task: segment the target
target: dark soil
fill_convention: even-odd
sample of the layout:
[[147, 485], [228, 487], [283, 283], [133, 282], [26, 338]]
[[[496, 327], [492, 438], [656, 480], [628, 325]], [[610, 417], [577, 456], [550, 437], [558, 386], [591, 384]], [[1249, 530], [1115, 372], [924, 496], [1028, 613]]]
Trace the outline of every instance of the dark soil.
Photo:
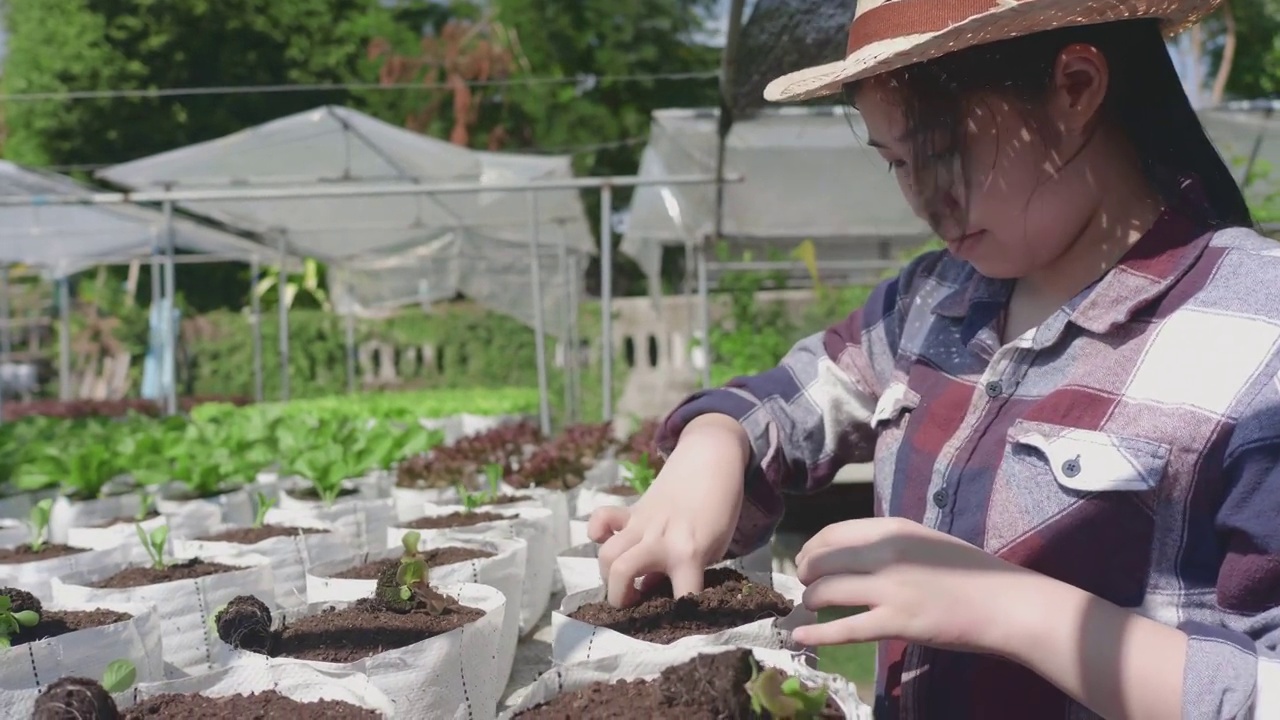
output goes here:
[[33, 551], [29, 545], [25, 543], [12, 548], [0, 549], [0, 564], [21, 564], [61, 557], [87, 552], [85, 548], [79, 548], [58, 544], [46, 544], [38, 551]]
[[132, 618], [130, 614], [101, 609], [86, 611], [47, 611], [41, 615], [40, 622], [30, 628], [23, 628], [11, 640], [13, 646], [29, 643], [64, 635], [81, 630], [100, 627], [126, 621]]
[[532, 498], [512, 495], [500, 495], [481, 504], [484, 506], [498, 506], [530, 501]]
[[63, 677], [49, 684], [36, 700], [31, 718], [35, 720], [116, 720], [120, 717], [118, 708], [110, 694], [95, 680], [78, 677]]
[[246, 646], [246, 640], [255, 646], [264, 622], [270, 626], [270, 613], [261, 602], [249, 596], [236, 597], [215, 619], [220, 638], [236, 647], [271, 656], [337, 663], [349, 663], [391, 650], [402, 648], [448, 632], [482, 618], [483, 611], [461, 605], [453, 598], [434, 593], [444, 601], [430, 608], [430, 603], [417, 602], [406, 612], [391, 609], [386, 602], [375, 597], [363, 598], [342, 609], [331, 607], [317, 614], [305, 617], [271, 634], [264, 650]]
[[154, 696], [125, 710], [121, 720], [140, 720], [154, 718], [180, 718], [196, 720], [236, 720], [288, 718], [292, 720], [380, 720], [381, 714], [339, 701], [322, 701], [303, 703], [286, 697], [275, 691], [265, 691], [260, 693], [226, 696], [216, 698], [190, 694], [166, 694]]
[[149, 566], [136, 566], [127, 568], [109, 577], [90, 585], [90, 587], [102, 589], [116, 589], [140, 587], [176, 581], [193, 579], [238, 570], [242, 568], [201, 560], [197, 558], [173, 563], [161, 571]]
[[[753, 659], [750, 649], [736, 649], [713, 655], [701, 655], [687, 662], [664, 669], [657, 679], [594, 683], [575, 691], [563, 693], [545, 703], [515, 715], [523, 720], [620, 720], [679, 717], [683, 720], [707, 720], [773, 718], [770, 714], [756, 715], [746, 687], [753, 674]], [[846, 717], [834, 700], [829, 699], [821, 718], [835, 720]]]
[[634, 497], [639, 494], [632, 486], [623, 484], [625, 485], [617, 485], [604, 489], [603, 492], [609, 494], [622, 497]]
[[397, 523], [402, 527], [409, 529], [441, 529], [473, 526], [483, 523], [510, 519], [507, 515], [495, 513], [478, 511], [469, 513], [463, 512], [455, 512], [447, 515], [424, 517], [405, 523]]
[[[420, 551], [420, 553], [428, 568], [436, 568], [477, 559], [494, 558], [495, 553], [477, 549], [451, 546]], [[386, 568], [400, 565], [399, 557], [382, 560], [372, 561], [348, 568], [332, 575], [333, 578], [368, 580], [376, 580]]]
[[658, 644], [667, 644], [684, 637], [710, 634], [752, 623], [759, 620], [786, 616], [793, 610], [793, 604], [774, 589], [748, 581], [742, 574], [729, 569], [719, 568], [706, 571], [703, 592], [674, 599], [669, 579], [657, 585], [645, 600], [630, 608], [617, 608], [604, 601], [585, 605], [570, 614], [572, 618], [595, 626], [607, 628], [637, 639]]
[[151, 511], [145, 517], [140, 520], [135, 516], [123, 516], [99, 523], [88, 526], [94, 528], [105, 528], [120, 524], [133, 524], [147, 520], [153, 519], [159, 517], [159, 513], [155, 511]]
[[[313, 501], [320, 501], [321, 499], [319, 492], [314, 486], [309, 485], [304, 487], [298, 487], [285, 490], [290, 497], [300, 500]], [[359, 489], [354, 487], [343, 487], [338, 493], [336, 497], [348, 497], [359, 493]]]
[[236, 528], [211, 536], [198, 538], [202, 541], [225, 542], [248, 545], [279, 537], [293, 536], [299, 534], [315, 534], [329, 532], [328, 530], [312, 528], [301, 528], [271, 525], [265, 525], [258, 528]]

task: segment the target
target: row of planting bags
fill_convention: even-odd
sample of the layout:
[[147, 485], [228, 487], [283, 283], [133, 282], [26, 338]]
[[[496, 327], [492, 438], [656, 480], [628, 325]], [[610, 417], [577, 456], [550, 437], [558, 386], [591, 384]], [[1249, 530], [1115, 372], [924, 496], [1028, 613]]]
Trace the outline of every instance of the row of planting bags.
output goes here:
[[[40, 687], [66, 675], [97, 677], [111, 660], [128, 659], [137, 667], [137, 684], [116, 698], [122, 707], [161, 692], [236, 694], [271, 689], [299, 701], [340, 700], [397, 718], [502, 718], [594, 681], [648, 677], [697, 655], [736, 646], [751, 647], [759, 662], [825, 686], [850, 718], [871, 717], [850, 683], [811, 668], [812, 655], [789, 646], [784, 626], [805, 618], [803, 609], [783, 621], [762, 620], [733, 630], [656, 645], [569, 618], [583, 604], [604, 599], [594, 544], [585, 541], [585, 518], [598, 506], [635, 500], [603, 491], [619, 483], [618, 464], [604, 459], [575, 491], [506, 490], [527, 500], [483, 509], [507, 516], [504, 520], [445, 530], [421, 530], [421, 549], [467, 546], [493, 555], [430, 570], [431, 585], [485, 614], [479, 620], [442, 635], [345, 665], [268, 656], [234, 649], [219, 639], [212, 620], [220, 608], [238, 594], [275, 600], [277, 624], [371, 595], [375, 581], [332, 577], [348, 567], [399, 556], [404, 523], [423, 516], [455, 514], [452, 491], [405, 491], [386, 473], [351, 481], [356, 491], [327, 506], [282, 492], [292, 481], [263, 474], [255, 485], [213, 500], [158, 504], [161, 516], [141, 522], [145, 530], [168, 523], [172, 559], [198, 558], [239, 568], [232, 572], [138, 588], [98, 589], [90, 585], [125, 568], [150, 562], [133, 524], [91, 526], [138, 511], [136, 495], [70, 506], [64, 500], [50, 539], [93, 551], [22, 564], [0, 566], [0, 584], [33, 592], [52, 610], [112, 609], [132, 616], [127, 621], [22, 645], [0, 655], [0, 717], [28, 718]], [[552, 618], [552, 661], [557, 666], [499, 706], [515, 662], [517, 641], [534, 631], [557, 588], [567, 594]], [[253, 497], [259, 493], [276, 501], [265, 523], [331, 531], [271, 538], [251, 545], [193, 540], [254, 522]], [[768, 547], [727, 564], [798, 603], [802, 589], [794, 578], [772, 573]], [[26, 527], [0, 528], [0, 545], [10, 548], [27, 540]]]

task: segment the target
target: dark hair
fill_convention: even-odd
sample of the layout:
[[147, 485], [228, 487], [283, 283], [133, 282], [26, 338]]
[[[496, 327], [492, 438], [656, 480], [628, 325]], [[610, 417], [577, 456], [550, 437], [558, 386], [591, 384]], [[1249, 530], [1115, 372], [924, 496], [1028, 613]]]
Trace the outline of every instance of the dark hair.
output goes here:
[[[1189, 175], [1197, 176], [1208, 202], [1206, 221], [1215, 226], [1253, 226], [1253, 218], [1235, 178], [1206, 133], [1177, 75], [1157, 20], [1136, 20], [1056, 29], [968, 48], [890, 72], [889, 77], [904, 91], [902, 101], [908, 127], [912, 128], [912, 176], [931, 171], [937, 176], [948, 163], [938, 161], [963, 157], [961, 120], [966, 100], [976, 92], [993, 92], [1021, 103], [1030, 111], [1049, 90], [1057, 58], [1065, 47], [1077, 43], [1093, 46], [1107, 59], [1110, 73], [1107, 93], [1101, 110], [1104, 121], [1112, 123], [1128, 138], [1141, 162], [1144, 175], [1166, 203], [1174, 203], [1180, 193], [1179, 183]], [[851, 106], [856, 82], [843, 88]], [[942, 188], [947, 182], [939, 179], [935, 184]]]

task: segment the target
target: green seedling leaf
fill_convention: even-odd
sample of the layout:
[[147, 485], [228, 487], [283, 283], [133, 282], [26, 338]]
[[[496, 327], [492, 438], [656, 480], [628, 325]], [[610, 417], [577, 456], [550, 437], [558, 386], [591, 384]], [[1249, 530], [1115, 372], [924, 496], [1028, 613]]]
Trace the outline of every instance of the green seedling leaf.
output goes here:
[[12, 612], [12, 599], [7, 596], [0, 596], [0, 649], [7, 649], [11, 647], [12, 637], [16, 635], [24, 628], [35, 627], [40, 621], [40, 615], [34, 611], [27, 610]]
[[762, 669], [752, 660], [752, 677], [744, 686], [752, 702], [753, 711], [760, 716], [767, 714], [781, 720], [810, 720], [820, 717], [827, 703], [827, 692], [826, 688], [807, 689], [798, 678], [789, 677], [775, 668]]
[[140, 522], [148, 518], [155, 507], [155, 497], [148, 493], [144, 492], [140, 494], [140, 508], [134, 519]]
[[648, 453], [644, 453], [638, 462], [623, 462], [624, 467], [627, 471], [627, 483], [640, 495], [644, 494], [656, 478], [656, 473], [652, 466]]
[[421, 533], [415, 530], [411, 530], [402, 535], [402, 546], [406, 556], [417, 555], [421, 537]]
[[157, 526], [148, 534], [141, 524], [135, 524], [137, 534], [145, 549], [152, 561], [152, 567], [157, 570], [164, 570], [167, 566], [163, 556], [170, 527], [166, 525]]
[[101, 684], [108, 693], [115, 694], [128, 690], [136, 682], [137, 670], [133, 663], [123, 658], [110, 662], [104, 672]]
[[44, 499], [37, 503], [30, 512], [29, 519], [31, 534], [30, 546], [33, 551], [38, 552], [43, 548], [46, 542], [47, 532], [53, 503], [53, 499]]
[[255, 494], [256, 504], [256, 509], [253, 528], [260, 528], [264, 526], [266, 514], [275, 504], [276, 501], [269, 499], [264, 493], [258, 492]]
[[39, 614], [31, 610], [26, 610], [11, 614], [21, 627], [33, 627], [40, 622], [40, 618]]

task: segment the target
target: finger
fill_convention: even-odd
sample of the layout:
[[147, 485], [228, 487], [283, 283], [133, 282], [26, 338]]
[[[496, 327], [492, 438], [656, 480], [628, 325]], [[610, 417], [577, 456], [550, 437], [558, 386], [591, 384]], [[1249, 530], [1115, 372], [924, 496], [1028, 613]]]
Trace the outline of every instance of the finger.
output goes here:
[[802, 603], [806, 609], [817, 611], [825, 608], [836, 607], [852, 608], [861, 606], [878, 605], [880, 599], [877, 589], [878, 584], [874, 576], [857, 574], [823, 576], [806, 587], [802, 594]]
[[642, 540], [641, 536], [633, 532], [628, 532], [624, 529], [605, 540], [599, 547], [597, 554], [598, 565], [602, 581], [607, 582], [613, 563], [621, 556]]
[[634, 545], [621, 555], [612, 564], [607, 575], [607, 600], [612, 605], [620, 608], [632, 606], [639, 600], [640, 595], [635, 583], [636, 579], [648, 573], [663, 571], [663, 558], [661, 546], [650, 542], [642, 542]]
[[615, 534], [626, 528], [630, 516], [629, 509], [615, 506], [597, 508], [591, 515], [588, 522], [587, 532], [589, 539], [598, 544], [603, 543]]
[[705, 575], [705, 566], [690, 556], [672, 564], [668, 571], [673, 591], [673, 597], [678, 598], [691, 594], [698, 593], [704, 589]]
[[845, 521], [825, 526], [804, 544], [796, 557], [797, 564], [808, 556], [834, 546], [847, 546], [860, 544], [859, 539], [865, 537], [872, 531], [879, 518], [864, 519]]
[[807, 646], [822, 646], [871, 642], [896, 637], [893, 627], [891, 613], [883, 608], [873, 608], [862, 613], [822, 623], [807, 625], [796, 628], [792, 631], [792, 641]]
[[657, 572], [646, 573], [641, 579], [638, 590], [641, 595], [646, 596], [653, 592], [669, 578], [665, 573]]
[[808, 585], [823, 577], [834, 575], [872, 573], [880, 568], [875, 563], [875, 554], [864, 549], [841, 547], [830, 547], [812, 552], [797, 561], [796, 568], [796, 577], [803, 585]]

